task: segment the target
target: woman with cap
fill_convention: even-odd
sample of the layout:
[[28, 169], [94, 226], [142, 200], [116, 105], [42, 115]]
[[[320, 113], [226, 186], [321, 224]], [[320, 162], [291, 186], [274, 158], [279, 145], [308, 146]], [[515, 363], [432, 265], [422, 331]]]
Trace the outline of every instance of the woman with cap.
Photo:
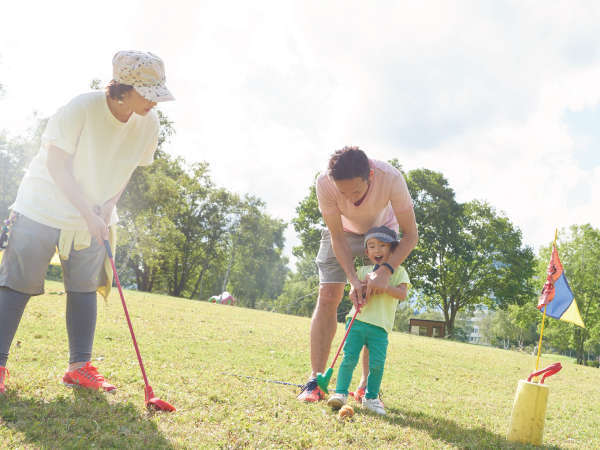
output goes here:
[[163, 61], [153, 53], [136, 51], [120, 51], [113, 58], [113, 79], [104, 91], [95, 91], [77, 96], [57, 111], [50, 119], [43, 134], [40, 151], [33, 159], [20, 185], [10, 218], [11, 229], [0, 267], [0, 393], [4, 393], [8, 372], [6, 364], [10, 347], [29, 297], [44, 293], [44, 280], [49, 263], [58, 246], [67, 298], [66, 317], [70, 355], [69, 364], [63, 379], [63, 384], [110, 392], [115, 390], [90, 363], [96, 322], [96, 290], [106, 296], [112, 282], [112, 273], [107, 268], [107, 256], [103, 241], [109, 239], [114, 247], [114, 226], [117, 222], [116, 205], [136, 167], [151, 164], [158, 143], [159, 121], [153, 109], [157, 102], [175, 99], [166, 87]]

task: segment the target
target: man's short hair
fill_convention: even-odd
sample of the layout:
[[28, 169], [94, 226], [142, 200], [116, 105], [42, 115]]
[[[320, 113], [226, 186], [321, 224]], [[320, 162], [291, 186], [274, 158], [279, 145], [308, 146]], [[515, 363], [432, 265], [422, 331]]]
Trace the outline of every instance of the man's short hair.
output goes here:
[[358, 177], [368, 180], [370, 172], [370, 168], [369, 161], [366, 155], [362, 150], [355, 146], [347, 146], [334, 152], [329, 161], [329, 173], [335, 181], [340, 180], [352, 179]]

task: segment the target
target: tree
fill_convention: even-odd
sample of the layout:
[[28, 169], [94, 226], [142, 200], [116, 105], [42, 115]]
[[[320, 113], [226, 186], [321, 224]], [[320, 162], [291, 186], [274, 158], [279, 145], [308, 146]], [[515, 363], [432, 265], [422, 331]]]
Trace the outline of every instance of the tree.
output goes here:
[[[177, 205], [176, 200], [178, 179], [185, 174], [184, 161], [180, 158], [170, 157], [163, 148], [175, 131], [173, 124], [164, 113], [157, 110], [159, 118], [159, 137], [154, 163], [147, 167], [138, 167], [134, 172], [119, 202], [118, 208], [120, 217], [118, 242], [116, 260], [119, 264], [120, 277], [127, 283], [135, 280], [138, 289], [148, 291], [153, 289], [161, 264], [171, 255], [168, 243], [175, 238], [177, 232], [171, 219], [174, 212], [172, 207]], [[101, 89], [100, 80], [92, 80], [90, 88]]]
[[308, 195], [302, 199], [296, 208], [297, 215], [292, 219], [292, 224], [300, 240], [300, 245], [293, 248], [293, 254], [297, 257], [296, 272], [288, 274], [281, 294], [274, 304], [274, 310], [283, 313], [305, 316], [310, 316], [313, 311], [318, 293], [319, 280], [315, 260], [319, 247], [322, 230], [326, 229], [318, 205], [314, 179], [308, 190]]
[[17, 191], [20, 183], [23, 176], [27, 158], [26, 143], [21, 140], [9, 140], [5, 134], [0, 134], [0, 220], [4, 220], [8, 217], [9, 211], [9, 207], [15, 200]]
[[315, 183], [312, 183], [309, 188], [309, 194], [296, 206], [296, 217], [292, 219], [292, 223], [302, 244], [293, 248], [293, 254], [299, 258], [315, 258], [318, 251], [322, 232], [326, 227], [318, 206]]
[[533, 301], [520, 305], [514, 304], [508, 305], [508, 308], [504, 310], [493, 311], [484, 316], [481, 322], [480, 332], [491, 345], [501, 347], [505, 349], [515, 346], [522, 350], [527, 346], [533, 346], [537, 344], [537, 326], [541, 319], [540, 315], [535, 306]]
[[497, 311], [493, 311], [482, 319], [480, 328], [480, 332], [486, 341], [487, 341], [492, 345], [506, 349], [510, 348], [512, 342], [516, 341], [517, 333], [516, 328], [510, 318], [508, 311], [504, 310], [499, 310]]
[[[577, 364], [585, 364], [587, 360], [587, 351], [597, 348], [600, 331], [600, 306], [598, 300], [600, 289], [600, 280], [597, 275], [597, 268], [600, 263], [600, 231], [594, 228], [589, 224], [584, 225], [573, 225], [559, 234], [560, 240], [557, 245], [566, 276], [576, 301], [586, 328], [582, 328], [569, 323], [550, 319], [546, 320], [546, 328], [544, 334], [544, 341], [553, 346], [562, 350], [569, 347], [575, 349]], [[538, 269], [539, 279], [544, 279], [551, 252], [551, 246], [540, 249]]]
[[41, 136], [48, 119], [35, 118], [34, 125], [28, 130], [27, 135], [9, 139], [5, 133], [0, 131], [0, 220], [5, 220], [9, 213], [8, 208], [15, 200], [18, 189], [25, 172], [27, 166], [40, 147]]
[[534, 268], [534, 258], [531, 248], [522, 246], [521, 234], [508, 219], [495, 211], [489, 204], [479, 201], [473, 201], [462, 204], [456, 202], [454, 193], [442, 174], [425, 169], [419, 169], [408, 172], [407, 181], [413, 200], [420, 238], [419, 243], [406, 262], [414, 287], [422, 292], [425, 306], [439, 308], [443, 314], [449, 336], [454, 337], [454, 323], [459, 310], [471, 311], [478, 305], [506, 308], [511, 303], [521, 304], [533, 297], [531, 278]]
[[231, 227], [228, 219], [232, 206], [232, 195], [225, 190], [215, 187], [208, 174], [208, 167], [206, 163], [192, 165], [192, 173], [182, 175], [178, 184], [178, 193], [176, 211], [173, 220], [176, 228], [179, 232], [178, 238], [173, 242], [170, 250], [173, 256], [169, 259], [163, 267], [168, 276], [168, 291], [169, 295], [195, 297], [197, 293], [203, 291], [202, 282], [207, 271], [211, 268], [220, 270], [222, 266], [215, 263], [225, 258], [225, 237]]
[[156, 160], [151, 166], [136, 169], [128, 186], [119, 203], [119, 245], [117, 249], [117, 258], [121, 266], [129, 268], [133, 273], [138, 290], [152, 291], [160, 275], [160, 270], [173, 255], [172, 245], [180, 236], [173, 219], [179, 203], [179, 181], [186, 174], [181, 159], [164, 157]]
[[415, 314], [414, 310], [408, 301], [404, 301], [399, 303], [395, 314], [394, 329], [395, 331], [408, 332], [409, 330], [409, 326], [410, 318], [414, 316]]
[[238, 226], [232, 230], [231, 251], [232, 264], [229, 283], [233, 294], [240, 299], [240, 303], [255, 309], [258, 299], [275, 299], [281, 294], [288, 270], [287, 265], [287, 258], [283, 257], [285, 222], [271, 217], [265, 212], [265, 203], [252, 196], [247, 195], [243, 200], [240, 206], [240, 215]]

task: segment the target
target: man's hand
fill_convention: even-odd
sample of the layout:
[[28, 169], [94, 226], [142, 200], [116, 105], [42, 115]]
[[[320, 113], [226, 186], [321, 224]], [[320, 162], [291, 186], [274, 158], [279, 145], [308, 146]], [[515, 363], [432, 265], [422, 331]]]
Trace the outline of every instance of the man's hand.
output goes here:
[[357, 279], [353, 281], [350, 281], [351, 285], [351, 289], [349, 295], [352, 302], [355, 308], [359, 309], [366, 303], [365, 292], [366, 284]]
[[389, 285], [389, 280], [392, 273], [384, 266], [380, 266], [377, 270], [368, 274], [367, 278], [367, 282], [365, 291], [367, 300], [373, 295], [384, 293]]

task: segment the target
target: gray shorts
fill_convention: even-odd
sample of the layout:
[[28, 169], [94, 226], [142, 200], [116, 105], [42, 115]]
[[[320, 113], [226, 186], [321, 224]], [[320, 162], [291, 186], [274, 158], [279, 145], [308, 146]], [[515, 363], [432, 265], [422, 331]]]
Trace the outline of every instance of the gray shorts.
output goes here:
[[[7, 247], [4, 251], [0, 268], [0, 285], [25, 294], [34, 295], [44, 294], [44, 282], [49, 263], [56, 250], [60, 234], [60, 229], [47, 226], [39, 223], [19, 214], [11, 229]], [[72, 248], [68, 260], [61, 260], [65, 290], [69, 292], [93, 292], [107, 281], [103, 266], [107, 250], [93, 238], [90, 247], [77, 251]]]
[[[337, 259], [333, 251], [331, 243], [331, 236], [329, 230], [325, 228], [322, 232], [319, 250], [315, 261], [317, 265], [319, 274], [319, 279], [320, 283], [347, 283], [347, 276]], [[364, 235], [360, 235], [348, 232], [344, 232], [347, 241], [354, 257], [365, 257], [364, 244]]]

